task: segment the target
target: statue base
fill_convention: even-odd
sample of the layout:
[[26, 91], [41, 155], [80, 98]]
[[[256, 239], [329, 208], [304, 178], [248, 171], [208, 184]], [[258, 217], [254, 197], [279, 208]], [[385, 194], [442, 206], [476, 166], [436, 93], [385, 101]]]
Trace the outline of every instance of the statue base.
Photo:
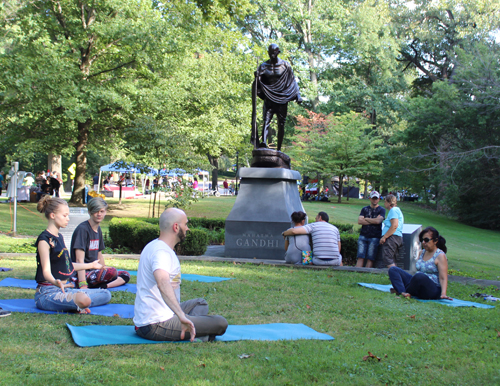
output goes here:
[[281, 168], [263, 168], [253, 167], [240, 169], [236, 178], [241, 178], [240, 190], [235, 203], [225, 222], [225, 256], [236, 258], [256, 258], [261, 259], [284, 260], [285, 251], [284, 246], [284, 239], [281, 233], [292, 226], [290, 215], [296, 211], [304, 211], [300, 198], [297, 183], [301, 178], [300, 172]]
[[260, 148], [252, 150], [252, 156], [251, 167], [270, 168], [278, 168], [291, 169], [290, 157], [284, 153], [273, 149], [265, 148]]

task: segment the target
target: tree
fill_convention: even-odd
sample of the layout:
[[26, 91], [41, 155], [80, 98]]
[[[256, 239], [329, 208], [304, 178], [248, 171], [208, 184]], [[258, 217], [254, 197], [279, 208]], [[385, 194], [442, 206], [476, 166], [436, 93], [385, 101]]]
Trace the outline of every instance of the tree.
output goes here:
[[[495, 43], [486, 44], [476, 43], [467, 50], [457, 50], [457, 58], [454, 63], [455, 72], [453, 83], [435, 82], [432, 87], [430, 97], [419, 96], [411, 100], [410, 111], [419, 112], [409, 116], [407, 130], [403, 135], [408, 163], [412, 162], [414, 166], [408, 170], [418, 173], [425, 173], [438, 180], [439, 187], [437, 195], [443, 209], [457, 216], [460, 220], [476, 226], [499, 229], [500, 225], [498, 218], [499, 211], [496, 196], [499, 188], [498, 179], [500, 175], [500, 110], [498, 106], [500, 79], [498, 64], [500, 57], [500, 46]], [[443, 194], [442, 186], [446, 187], [446, 194]]]
[[[365, 177], [377, 172], [381, 165], [379, 158], [381, 139], [377, 136], [368, 120], [366, 115], [352, 112], [340, 115], [330, 114], [326, 116], [309, 112], [309, 118], [300, 117], [297, 129], [302, 135], [297, 136], [297, 152], [293, 152], [294, 160], [303, 171], [314, 171], [324, 175], [337, 175], [339, 179], [339, 195], [338, 202], [341, 202], [343, 183], [344, 177]], [[307, 138], [302, 134], [307, 133]], [[301, 155], [306, 157], [300, 159]]]
[[191, 5], [178, 2], [179, 7], [170, 9], [167, 18], [149, 1], [88, 2], [64, 0], [45, 0], [28, 3], [18, 11], [12, 19], [4, 22], [11, 27], [4, 41], [8, 48], [0, 57], [2, 94], [0, 102], [0, 110], [6, 118], [4, 129], [7, 143], [12, 143], [22, 137], [36, 141], [39, 149], [60, 154], [72, 147], [76, 154], [76, 174], [72, 202], [81, 203], [86, 171], [86, 153], [89, 148], [105, 151], [123, 146], [121, 136], [124, 128], [130, 125], [132, 118], [150, 108], [155, 108], [150, 103], [160, 81], [158, 73], [168, 77], [168, 69], [175, 69], [179, 62], [177, 58], [185, 56], [189, 39], [188, 35], [190, 19], [186, 15], [192, 15], [184, 9]]

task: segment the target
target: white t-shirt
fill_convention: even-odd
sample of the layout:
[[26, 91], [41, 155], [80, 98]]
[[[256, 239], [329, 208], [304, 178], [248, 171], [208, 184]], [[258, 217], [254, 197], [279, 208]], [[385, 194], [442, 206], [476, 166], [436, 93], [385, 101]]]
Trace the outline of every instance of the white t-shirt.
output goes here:
[[162, 297], [154, 276], [154, 270], [161, 269], [169, 273], [170, 277], [170, 282], [180, 304], [180, 295], [181, 273], [179, 261], [174, 251], [164, 242], [157, 238], [146, 245], [141, 254], [139, 264], [137, 278], [137, 291], [136, 295], [133, 320], [136, 327], [140, 327], [165, 321], [173, 317], [174, 313], [167, 305]]

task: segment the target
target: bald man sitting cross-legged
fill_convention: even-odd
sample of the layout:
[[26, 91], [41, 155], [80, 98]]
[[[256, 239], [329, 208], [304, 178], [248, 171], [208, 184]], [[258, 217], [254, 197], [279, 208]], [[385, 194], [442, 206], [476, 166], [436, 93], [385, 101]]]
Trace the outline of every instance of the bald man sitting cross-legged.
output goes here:
[[182, 210], [175, 208], [169, 208], [160, 215], [160, 237], [152, 241], [142, 251], [139, 264], [137, 280], [137, 292], [134, 311], [134, 321], [137, 335], [150, 340], [162, 341], [190, 339], [192, 342], [196, 336], [205, 342], [214, 340], [215, 336], [224, 334], [228, 325], [226, 318], [216, 315], [208, 316], [208, 303], [201, 298], [180, 302], [181, 269], [179, 261], [173, 249], [176, 244], [184, 240], [186, 233], [189, 229], [187, 225], [188, 221], [186, 214]]

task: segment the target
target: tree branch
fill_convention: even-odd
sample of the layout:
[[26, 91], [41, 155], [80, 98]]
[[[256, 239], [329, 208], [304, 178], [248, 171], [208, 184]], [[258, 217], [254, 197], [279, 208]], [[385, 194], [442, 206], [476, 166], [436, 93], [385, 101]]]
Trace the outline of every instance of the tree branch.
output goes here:
[[121, 64], [113, 68], [106, 70], [101, 71], [97, 73], [89, 75], [87, 78], [88, 79], [92, 77], [97, 76], [101, 74], [113, 71], [128, 65], [134, 63], [135, 61], [135, 59], [126, 63]]

